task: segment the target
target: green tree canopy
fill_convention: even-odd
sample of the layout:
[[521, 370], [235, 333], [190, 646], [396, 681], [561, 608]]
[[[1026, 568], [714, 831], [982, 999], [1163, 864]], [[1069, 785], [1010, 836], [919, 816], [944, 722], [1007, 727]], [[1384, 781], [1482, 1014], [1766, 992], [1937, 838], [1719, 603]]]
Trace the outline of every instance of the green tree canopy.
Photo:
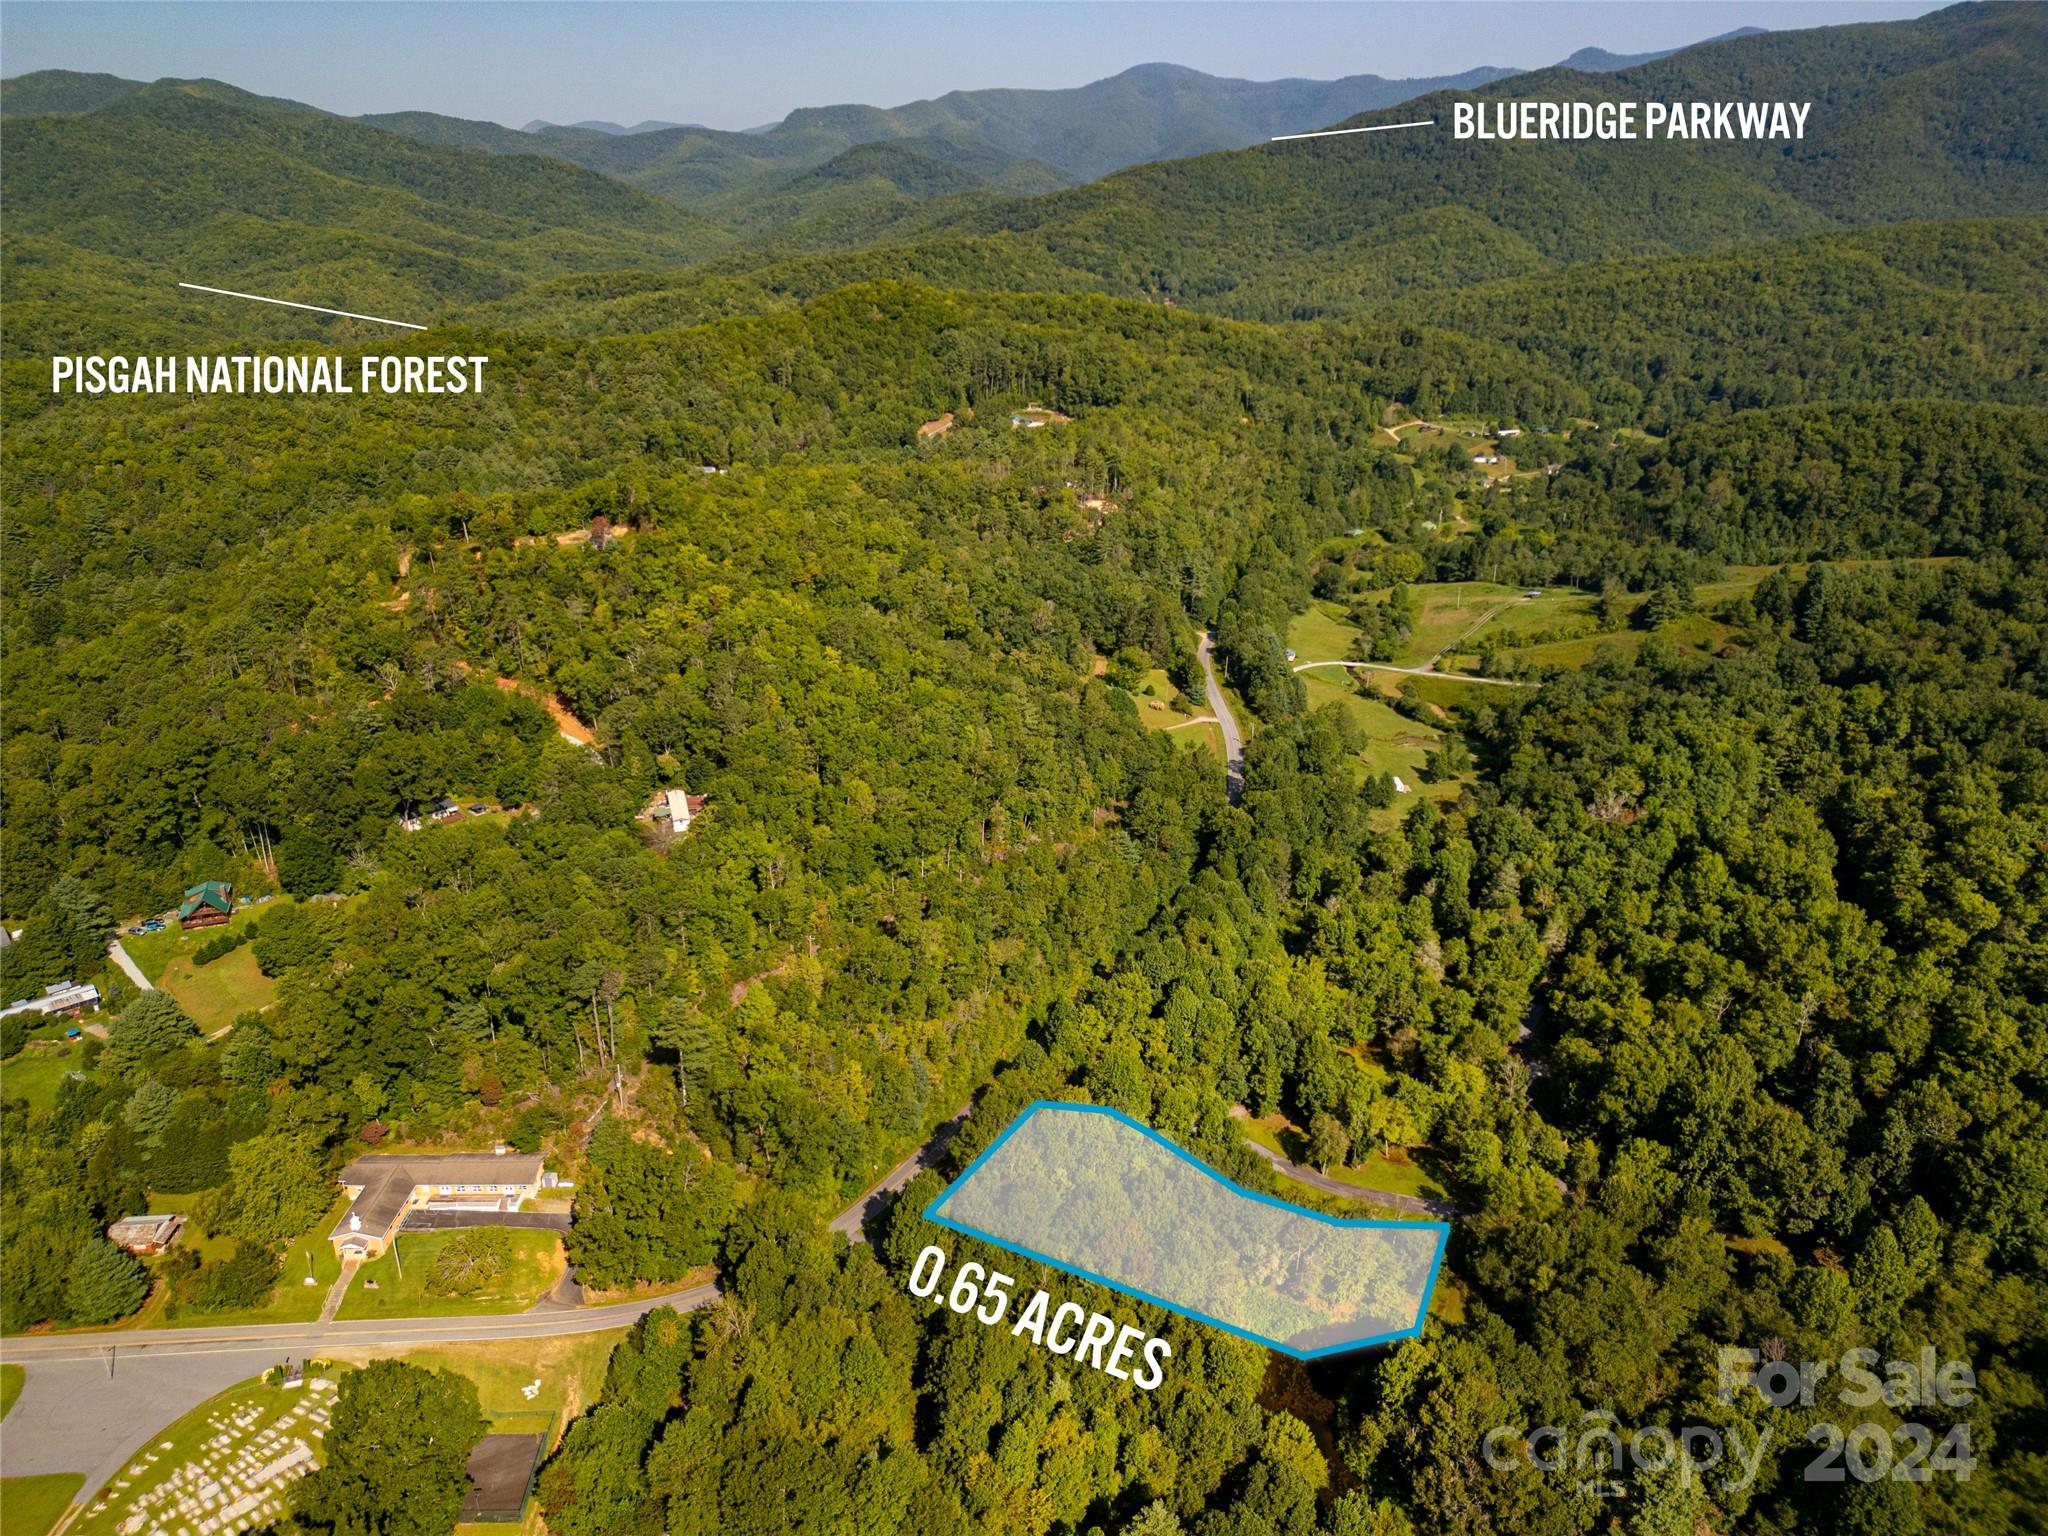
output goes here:
[[470, 1454], [487, 1429], [474, 1384], [463, 1376], [394, 1360], [378, 1360], [342, 1376], [325, 1441], [326, 1464], [297, 1487], [294, 1513], [306, 1529], [338, 1536], [446, 1536], [453, 1528], [468, 1486], [467, 1467]]

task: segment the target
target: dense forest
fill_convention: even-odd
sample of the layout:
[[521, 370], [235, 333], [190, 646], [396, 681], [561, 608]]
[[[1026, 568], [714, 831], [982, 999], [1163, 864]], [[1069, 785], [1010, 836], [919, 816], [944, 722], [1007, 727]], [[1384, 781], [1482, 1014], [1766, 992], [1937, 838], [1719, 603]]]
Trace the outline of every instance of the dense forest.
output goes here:
[[[1383, 137], [1198, 158], [1019, 203], [945, 174], [967, 151], [910, 136], [796, 169], [752, 240], [583, 168], [301, 112], [221, 87], [82, 85], [8, 121], [0, 853], [3, 1000], [98, 975], [104, 1039], [9, 1017], [0, 1049], [0, 1329], [250, 1316], [361, 1150], [511, 1143], [575, 1180], [568, 1257], [605, 1290], [717, 1277], [717, 1303], [634, 1326], [541, 1471], [544, 1519], [557, 1532], [989, 1531], [1041, 1536], [1421, 1536], [1428, 1532], [2032, 1532], [2048, 1498], [2048, 395], [2039, 128], [2017, 104], [2043, 65], [2034, 12], [1981, 6], [1896, 25], [1727, 40], [1572, 90], [1831, 79], [1879, 117], [1954, 85], [1956, 110], [1919, 159], [1844, 128], [1809, 155], [1560, 156], [1543, 168]], [[1338, 1214], [1375, 1208], [1369, 1170], [1419, 1170], [1455, 1217], [1443, 1281], [1420, 1338], [1307, 1365], [926, 1224], [921, 1211], [1032, 1100], [1112, 1104], [1251, 1188]], [[154, 263], [239, 242], [265, 196], [311, 166], [247, 274], [389, 269], [367, 306], [432, 301], [463, 321], [381, 349], [488, 353], [493, 386], [480, 398], [285, 399], [52, 395], [45, 348], [182, 342], [207, 321], [147, 288]], [[1981, 1390], [1955, 1411], [1975, 1474], [1814, 1483], [1809, 1429], [1852, 1418], [1838, 1378], [1794, 1410], [1716, 1392], [1724, 1347], [1812, 1361], [1855, 1349], [1969, 1362]], [[1424, 592], [1454, 584], [1574, 591], [1621, 644], [1525, 664], [1447, 631], [1415, 676], [1312, 689], [1291, 648], [1305, 619], [1355, 629], [1358, 664], [1416, 645]], [[912, 1263], [933, 1242], [1167, 1338], [1173, 1365], [1148, 1393], [911, 1295]], [[275, 1000], [215, 1025], [107, 970], [108, 938], [208, 878], [275, 899], [193, 957], [247, 960]], [[1763, 1444], [1746, 1477], [1630, 1465], [1608, 1482], [1485, 1459], [1489, 1430], [1688, 1425]], [[473, 1443], [476, 1405], [443, 1378], [359, 1372], [297, 1527], [358, 1529], [377, 1415], [441, 1414]], [[960, 1134], [851, 1245], [826, 1221], [964, 1105]], [[163, 1195], [221, 1241], [140, 1264], [100, 1234]], [[1239, 795], [1198, 733], [1204, 635], [1249, 735]], [[1359, 1175], [1358, 1201], [1279, 1175], [1248, 1136], [1296, 1126], [1306, 1162]], [[360, 329], [230, 315], [237, 343], [361, 348]], [[1379, 720], [1431, 742], [1424, 786], [1388, 771]], [[117, 123], [147, 126], [166, 175], [127, 183]], [[868, 245], [877, 177], [916, 240]], [[686, 836], [653, 814], [660, 791], [703, 802]], [[1888, 1434], [1927, 1417], [1897, 1403], [1853, 1410]], [[67, 1070], [32, 1093], [23, 1066], [61, 1048]]]

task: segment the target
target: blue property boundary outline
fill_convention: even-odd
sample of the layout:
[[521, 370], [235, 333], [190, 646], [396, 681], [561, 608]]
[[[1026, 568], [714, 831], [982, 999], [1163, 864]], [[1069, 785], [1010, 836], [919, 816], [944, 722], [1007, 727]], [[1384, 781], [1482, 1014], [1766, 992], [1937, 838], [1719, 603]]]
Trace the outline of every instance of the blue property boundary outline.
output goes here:
[[[1041, 1099], [1029, 1104], [921, 1213], [925, 1221], [993, 1245], [1300, 1360], [1313, 1360], [1418, 1336], [1425, 1325], [1451, 1227], [1448, 1221], [1334, 1217], [1243, 1187], [1152, 1128], [1109, 1106]], [[936, 1213], [1007, 1140], [1043, 1109], [1107, 1116], [1150, 1139], [1238, 1196], [1331, 1226], [1369, 1229], [1436, 1230], [1436, 1243], [1415, 1323], [1407, 1328], [1313, 1349], [1303, 1350], [1019, 1244]]]

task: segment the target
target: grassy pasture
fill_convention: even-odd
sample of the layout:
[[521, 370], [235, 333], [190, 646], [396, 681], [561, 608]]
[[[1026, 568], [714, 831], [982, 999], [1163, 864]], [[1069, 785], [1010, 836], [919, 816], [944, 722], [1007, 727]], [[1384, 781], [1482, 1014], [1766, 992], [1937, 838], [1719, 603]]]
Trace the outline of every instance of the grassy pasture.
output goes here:
[[1294, 619], [1287, 632], [1286, 644], [1296, 651], [1296, 663], [1349, 659], [1351, 645], [1358, 632], [1344, 617], [1344, 610], [1339, 604], [1318, 600]]
[[260, 906], [238, 910], [227, 925], [186, 931], [172, 925], [157, 933], [121, 938], [129, 955], [156, 986], [170, 993], [208, 1035], [231, 1026], [240, 1014], [266, 1010], [275, 1000], [275, 981], [262, 975], [248, 944], [202, 967], [192, 963], [192, 952], [223, 932], [244, 933], [266, 915], [292, 902], [291, 898], [279, 897]]
[[83, 1042], [34, 1042], [0, 1066], [0, 1095], [23, 1100], [35, 1108], [48, 1110], [55, 1107], [59, 1088], [67, 1072], [78, 1068], [83, 1055]]
[[[1444, 733], [1406, 717], [1378, 699], [1363, 697], [1350, 687], [1350, 672], [1333, 669], [1300, 674], [1312, 709], [1335, 703], [1360, 725], [1368, 742], [1360, 757], [1366, 771], [1399, 775], [1410, 791], [1430, 794], [1432, 798], [1442, 798], [1456, 791], [1453, 784], [1423, 786], [1420, 775], [1424, 759]], [[1396, 796], [1398, 806], [1404, 797]]]

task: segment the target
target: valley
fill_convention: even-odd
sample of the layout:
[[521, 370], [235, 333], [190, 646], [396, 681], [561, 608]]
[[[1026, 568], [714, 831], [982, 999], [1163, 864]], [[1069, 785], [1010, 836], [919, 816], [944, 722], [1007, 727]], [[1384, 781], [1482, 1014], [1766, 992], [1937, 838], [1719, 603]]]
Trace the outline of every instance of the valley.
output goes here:
[[[457, 1530], [486, 1435], [521, 1434], [523, 1532], [989, 1532], [999, 1536], [1434, 1536], [1438, 1533], [2026, 1531], [2041, 1497], [2048, 967], [2048, 27], [2038, 6], [1988, 4], [1614, 51], [1510, 70], [1431, 40], [1434, 71], [1248, 81], [1155, 62], [1078, 86], [869, 92], [902, 106], [812, 104], [728, 133], [691, 98], [577, 106], [573, 126], [286, 100], [272, 83], [36, 68], [3, 84], [0, 602], [0, 1329], [9, 1529]], [[1102, 1231], [948, 1228], [928, 1217], [1043, 1105], [1091, 1109], [1318, 1233], [1384, 1217], [1449, 1224], [1398, 1328], [1296, 1351], [1148, 1282], [1159, 1209], [1105, 1178]], [[1796, 142], [1500, 143], [1420, 131], [1269, 141], [1483, 105], [1810, 97]], [[431, 357], [484, 359], [465, 393], [58, 392], [54, 357], [277, 354], [425, 379]], [[1715, 1397], [1726, 1350], [1829, 1360], [1852, 1348], [1970, 1363], [1983, 1389], [1938, 1423], [1902, 1404]], [[1700, 1423], [1778, 1432], [1747, 1481], [1682, 1462], [1561, 1469], [1480, 1451], [1519, 1426], [1609, 1424], [1626, 1439]], [[1142, 1388], [918, 1287], [930, 1248], [1092, 1316], [1099, 1365], [1126, 1328], [1171, 1360]], [[1360, 1275], [1277, 1249], [1207, 1276], [1213, 1249], [1181, 1255], [1249, 1319], [1284, 1292], [1341, 1334]], [[1809, 1481], [1809, 1426], [1887, 1448], [1968, 1428], [1974, 1475]], [[298, 1387], [253, 1379], [293, 1356], [333, 1408], [282, 1474]], [[599, 7], [574, 16], [620, 71], [638, 61]], [[354, 311], [358, 319], [204, 297], [181, 282]], [[864, 17], [901, 65], [900, 16]], [[546, 6], [503, 18], [505, 56]]]

